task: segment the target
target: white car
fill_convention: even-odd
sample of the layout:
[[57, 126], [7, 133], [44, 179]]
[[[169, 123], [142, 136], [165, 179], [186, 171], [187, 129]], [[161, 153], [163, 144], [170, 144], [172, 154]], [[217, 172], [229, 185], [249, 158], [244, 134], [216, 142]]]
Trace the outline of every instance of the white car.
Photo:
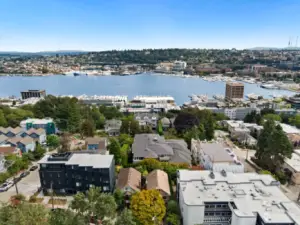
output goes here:
[[2, 192], [6, 191], [11, 187], [14, 185], [13, 181], [9, 181], [7, 182], [6, 182], [0, 186], [0, 192]]

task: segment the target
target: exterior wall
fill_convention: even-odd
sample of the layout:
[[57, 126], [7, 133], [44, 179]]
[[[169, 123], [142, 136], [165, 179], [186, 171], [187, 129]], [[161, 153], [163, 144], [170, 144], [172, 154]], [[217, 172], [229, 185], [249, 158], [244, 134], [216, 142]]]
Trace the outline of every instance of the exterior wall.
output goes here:
[[204, 224], [204, 211], [205, 207], [204, 205], [200, 206], [188, 206], [185, 204], [184, 203], [182, 218], [183, 216], [183, 225], [197, 225]]
[[291, 178], [292, 182], [296, 184], [297, 185], [299, 185], [300, 183], [300, 172], [295, 171], [293, 168], [286, 163], [285, 162], [282, 166], [282, 169], [287, 169], [292, 172], [292, 174]]
[[21, 143], [18, 144], [18, 148], [20, 148], [20, 149], [23, 153], [25, 152], [34, 151], [35, 147], [35, 143], [33, 141], [32, 143], [25, 145]]
[[209, 156], [207, 155], [201, 155], [200, 153], [200, 157], [199, 155], [201, 165], [203, 166], [205, 170], [209, 170], [213, 169], [214, 172], [220, 172], [223, 170], [227, 171], [225, 172], [243, 173], [244, 171], [244, 166], [243, 164], [239, 165], [227, 162], [224, 162], [212, 163]]
[[41, 164], [39, 172], [40, 177], [40, 181], [43, 191], [47, 191], [53, 188], [54, 192], [59, 193], [68, 193], [73, 194], [79, 191], [82, 192], [86, 191], [93, 185], [97, 187], [100, 187], [102, 191], [107, 192], [112, 192], [114, 187], [114, 179], [115, 181], [114, 172], [114, 161], [111, 165], [111, 168], [95, 169], [91, 167], [81, 167], [77, 165], [65, 165], [64, 163], [60, 164]]
[[231, 225], [256, 225], [257, 217], [258, 216], [254, 215], [251, 217], [241, 217], [237, 216], [237, 215], [234, 211], [232, 212]]

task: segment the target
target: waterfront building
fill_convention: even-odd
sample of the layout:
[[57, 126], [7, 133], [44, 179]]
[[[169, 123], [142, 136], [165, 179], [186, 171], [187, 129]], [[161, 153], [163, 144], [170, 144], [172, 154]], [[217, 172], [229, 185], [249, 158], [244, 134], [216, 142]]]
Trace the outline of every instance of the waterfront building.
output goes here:
[[114, 190], [115, 180], [115, 170], [114, 155], [106, 155], [87, 153], [82, 151], [73, 153], [70, 152], [57, 154], [47, 155], [42, 158], [38, 163], [40, 166], [39, 173], [41, 186], [42, 190], [48, 192], [53, 190], [56, 193], [76, 194], [78, 192], [85, 192], [92, 186], [100, 187], [103, 192], [111, 192]]
[[96, 95], [92, 96], [82, 95], [77, 97], [79, 101], [80, 101], [85, 104], [98, 105], [113, 106], [124, 107], [124, 105], [126, 105], [128, 101], [128, 97], [126, 96], [118, 96], [120, 95], [114, 96], [98, 96]]
[[46, 97], [46, 91], [44, 90], [26, 90], [28, 91], [23, 91], [21, 92], [21, 96], [24, 101], [24, 99], [33, 98], [39, 98]]
[[149, 158], [153, 158], [157, 159], [161, 161], [166, 161], [170, 162], [183, 163], [191, 164], [191, 154], [184, 140], [176, 140], [171, 139], [165, 140], [163, 136], [159, 136], [158, 134], [136, 134], [134, 138], [134, 142], [132, 146], [133, 161], [138, 162], [144, 159]]
[[56, 127], [54, 122], [52, 118], [38, 119], [33, 118], [29, 118], [29, 119], [24, 120], [20, 122], [20, 126], [25, 129], [28, 130], [32, 128], [38, 129], [41, 128], [45, 130], [47, 135], [51, 134], [55, 134], [56, 132]]
[[181, 71], [185, 69], [187, 65], [187, 63], [183, 61], [175, 61], [173, 64], [173, 70], [177, 71]]
[[219, 172], [223, 171], [223, 170], [227, 172], [242, 173], [244, 172], [244, 165], [240, 162], [238, 158], [235, 154], [230, 148], [225, 146], [221, 143], [213, 142], [214, 143], [202, 142], [199, 140], [192, 139], [191, 144], [191, 150], [194, 157], [199, 162], [201, 167], [202, 167], [206, 170], [211, 170], [215, 172]]
[[272, 225], [295, 225], [300, 224], [300, 209], [298, 205], [292, 201], [283, 193], [279, 186], [281, 184], [270, 175], [251, 173], [214, 172], [210, 171], [199, 171], [179, 170], [177, 177], [177, 194], [183, 225], [199, 224], [208, 225], [218, 224], [225, 225], [260, 225], [265, 224]]
[[244, 85], [243, 83], [233, 82], [228, 82], [227, 84], [226, 82], [226, 87], [225, 98], [228, 100], [243, 99], [244, 97]]
[[286, 98], [286, 101], [290, 103], [292, 108], [296, 109], [300, 109], [300, 96], [296, 95], [295, 96]]

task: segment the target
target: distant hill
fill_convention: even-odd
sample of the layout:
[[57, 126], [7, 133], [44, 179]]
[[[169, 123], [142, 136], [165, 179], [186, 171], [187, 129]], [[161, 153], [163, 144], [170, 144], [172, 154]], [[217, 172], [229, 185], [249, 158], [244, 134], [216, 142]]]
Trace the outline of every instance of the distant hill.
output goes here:
[[265, 50], [300, 50], [300, 47], [286, 47], [282, 48], [270, 47], [253, 47], [255, 48], [251, 48], [247, 50], [260, 50], [258, 51]]
[[59, 55], [76, 55], [81, 54], [88, 53], [88, 51], [72, 50], [62, 50], [58, 51], [50, 51], [32, 52], [27, 52], [9, 51], [0, 51], [0, 56], [34, 56], [32, 55], [41, 56], [49, 56], [58, 54]]

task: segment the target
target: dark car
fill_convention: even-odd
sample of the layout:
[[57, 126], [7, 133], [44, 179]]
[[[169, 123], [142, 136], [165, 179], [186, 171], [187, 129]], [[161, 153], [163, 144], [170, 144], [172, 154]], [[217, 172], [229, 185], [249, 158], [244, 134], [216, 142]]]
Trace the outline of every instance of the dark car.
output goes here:
[[30, 169], [30, 171], [33, 171], [37, 169], [39, 167], [37, 166], [32, 166]]
[[30, 172], [28, 171], [24, 171], [26, 172], [21, 173], [19, 177], [22, 178], [27, 177], [25, 176], [29, 175]]

